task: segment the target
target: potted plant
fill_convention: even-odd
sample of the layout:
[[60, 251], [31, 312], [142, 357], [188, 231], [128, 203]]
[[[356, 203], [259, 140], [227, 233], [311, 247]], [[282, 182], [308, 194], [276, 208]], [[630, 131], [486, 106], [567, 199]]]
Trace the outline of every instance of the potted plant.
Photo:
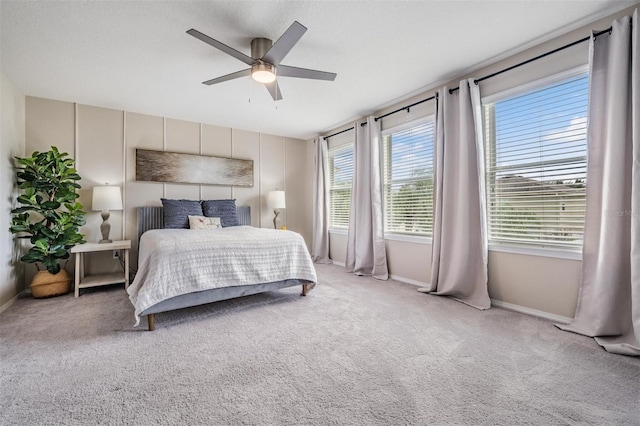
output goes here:
[[[35, 263], [38, 271], [30, 286], [34, 298], [49, 297], [68, 293], [71, 287], [71, 278], [59, 261], [70, 258], [69, 251], [74, 245], [84, 243], [84, 237], [79, 231], [79, 227], [85, 224], [83, 206], [75, 200], [79, 197], [75, 190], [82, 187], [76, 182], [81, 179], [74, 167], [74, 160], [61, 152], [53, 145], [48, 152], [35, 152], [29, 157], [22, 158], [16, 157], [17, 164], [16, 168], [17, 182], [23, 194], [18, 197], [19, 206], [11, 211], [13, 216], [10, 231], [20, 238], [29, 238], [32, 246], [20, 260], [27, 263]], [[39, 263], [45, 270], [40, 270]]]

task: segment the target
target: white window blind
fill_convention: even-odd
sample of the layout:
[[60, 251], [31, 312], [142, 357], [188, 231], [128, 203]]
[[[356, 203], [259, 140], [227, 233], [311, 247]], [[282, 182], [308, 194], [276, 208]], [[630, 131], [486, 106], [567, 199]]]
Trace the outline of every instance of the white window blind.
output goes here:
[[484, 104], [485, 132], [487, 147], [487, 196], [489, 239], [491, 243], [524, 245], [576, 249], [582, 245], [585, 212], [586, 158], [586, 128], [588, 93], [588, 74], [582, 73], [554, 83], [542, 86]]
[[384, 204], [385, 208], [384, 221], [384, 229], [385, 233], [405, 234], [427, 236], [432, 235], [433, 210], [433, 163], [434, 141], [434, 122], [432, 118], [421, 124], [383, 136], [383, 166]]
[[353, 144], [348, 144], [329, 149], [328, 155], [329, 159], [330, 187], [330, 219], [329, 224], [330, 228], [345, 229], [349, 227], [349, 220], [354, 164], [354, 148]]

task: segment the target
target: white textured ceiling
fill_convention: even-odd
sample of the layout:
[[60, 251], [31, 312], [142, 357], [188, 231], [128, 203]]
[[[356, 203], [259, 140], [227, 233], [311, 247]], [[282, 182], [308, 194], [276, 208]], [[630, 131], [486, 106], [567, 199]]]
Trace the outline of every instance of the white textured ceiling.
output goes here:
[[[513, 52], [633, 4], [637, 0], [509, 1], [208, 1], [0, 1], [1, 26], [1, 69], [27, 95], [49, 98], [306, 139], [433, 84], [451, 79], [507, 52]], [[276, 40], [295, 19], [309, 29], [282, 64], [334, 72], [339, 74], [335, 82], [287, 78], [278, 79], [284, 99], [275, 103], [266, 90], [248, 77], [211, 86], [201, 85], [202, 81], [246, 68], [245, 64], [186, 34], [191, 27], [249, 55], [251, 38], [262, 37]]]

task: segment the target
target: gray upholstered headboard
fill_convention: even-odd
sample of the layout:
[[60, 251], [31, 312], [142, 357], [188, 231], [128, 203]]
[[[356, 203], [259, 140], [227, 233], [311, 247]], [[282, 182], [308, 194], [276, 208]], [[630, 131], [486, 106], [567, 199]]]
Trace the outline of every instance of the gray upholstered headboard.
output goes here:
[[[161, 229], [164, 227], [163, 218], [163, 206], [144, 206], [137, 208], [137, 230], [138, 240], [145, 231], [153, 229]], [[240, 225], [251, 225], [251, 217], [250, 206], [237, 206], [237, 213]]]

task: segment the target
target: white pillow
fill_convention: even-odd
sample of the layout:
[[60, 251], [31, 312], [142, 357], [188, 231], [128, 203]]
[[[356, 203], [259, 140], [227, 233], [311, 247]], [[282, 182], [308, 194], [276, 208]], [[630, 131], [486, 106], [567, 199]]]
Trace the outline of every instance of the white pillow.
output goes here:
[[195, 216], [189, 215], [189, 225], [190, 229], [202, 230], [203, 229], [213, 229], [222, 228], [221, 221], [220, 217], [215, 217]]

